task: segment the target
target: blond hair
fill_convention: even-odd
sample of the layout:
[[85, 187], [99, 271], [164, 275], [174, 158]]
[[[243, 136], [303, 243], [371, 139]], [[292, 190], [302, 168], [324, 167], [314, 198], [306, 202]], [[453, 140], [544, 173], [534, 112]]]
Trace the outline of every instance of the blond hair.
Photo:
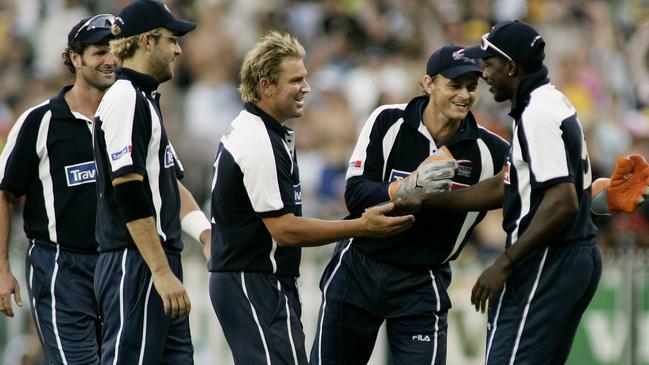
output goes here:
[[258, 88], [259, 83], [262, 78], [266, 78], [270, 84], [276, 84], [279, 77], [280, 65], [283, 58], [288, 57], [304, 59], [306, 53], [304, 48], [296, 38], [289, 34], [282, 34], [276, 31], [271, 31], [264, 36], [245, 57], [240, 72], [241, 83], [239, 87], [241, 98], [244, 102], [253, 102], [261, 100]]
[[124, 38], [120, 38], [114, 39], [109, 42], [110, 48], [110, 52], [117, 58], [120, 63], [129, 58], [133, 57], [133, 56], [139, 47], [140, 41], [145, 34], [150, 34], [157, 41], [162, 35], [162, 28], [157, 28], [149, 31]]

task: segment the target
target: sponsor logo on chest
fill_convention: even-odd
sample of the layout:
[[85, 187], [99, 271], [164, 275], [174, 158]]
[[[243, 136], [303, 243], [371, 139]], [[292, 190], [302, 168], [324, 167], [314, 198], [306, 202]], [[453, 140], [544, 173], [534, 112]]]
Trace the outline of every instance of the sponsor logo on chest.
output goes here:
[[66, 179], [68, 187], [89, 183], [94, 183], [96, 180], [96, 169], [94, 161], [86, 162], [68, 166], [65, 166]]
[[409, 172], [400, 170], [392, 169], [392, 170], [389, 177], [389, 182], [392, 182], [397, 180], [401, 180], [410, 175], [411, 173]]

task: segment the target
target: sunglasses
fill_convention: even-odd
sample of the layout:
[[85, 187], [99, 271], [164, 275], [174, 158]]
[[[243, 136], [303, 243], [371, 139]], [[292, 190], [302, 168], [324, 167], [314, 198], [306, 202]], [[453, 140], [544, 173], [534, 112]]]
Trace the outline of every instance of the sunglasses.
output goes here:
[[513, 62], [514, 62], [512, 58], [503, 51], [496, 46], [487, 39], [487, 38], [489, 34], [488, 32], [481, 37], [481, 41], [480, 46], [481, 50], [485, 51], [489, 48], [491, 48], [507, 59], [508, 61]]
[[111, 14], [100, 14], [91, 18], [82, 25], [77, 31], [73, 39], [73, 43], [76, 40], [82, 30], [90, 31], [96, 29], [110, 29], [115, 22], [116, 17]]

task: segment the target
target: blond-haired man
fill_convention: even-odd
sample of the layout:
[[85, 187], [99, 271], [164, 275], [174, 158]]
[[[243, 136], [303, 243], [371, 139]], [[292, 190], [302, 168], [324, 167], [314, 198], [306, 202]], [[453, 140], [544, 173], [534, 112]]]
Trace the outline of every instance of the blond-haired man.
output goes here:
[[182, 284], [182, 269], [180, 255], [182, 249], [181, 226], [195, 238], [209, 241], [209, 224], [189, 192], [177, 181], [183, 174], [182, 166], [167, 136], [160, 111], [158, 85], [172, 78], [174, 61], [182, 52], [177, 38], [196, 28], [196, 24], [176, 18], [161, 1], [135, 0], [121, 11], [113, 31], [117, 39], [111, 42], [111, 52], [116, 55], [121, 66], [117, 71], [117, 81], [106, 93], [96, 113], [94, 135], [98, 182], [97, 238], [101, 251], [96, 270], [95, 291], [99, 302], [103, 325], [102, 364], [193, 364], [193, 352], [187, 315], [190, 310], [190, 300]]
[[240, 92], [246, 108], [232, 122], [229, 130], [221, 140], [217, 152], [211, 202], [213, 219], [210, 291], [211, 300], [237, 364], [307, 364], [302, 326], [300, 321], [301, 309], [295, 281], [299, 274], [301, 247], [322, 245], [348, 237], [390, 235], [407, 229], [413, 222], [413, 216], [389, 217], [382, 215], [392, 209], [394, 203], [370, 208], [359, 218], [345, 221], [327, 221], [302, 217], [301, 187], [293, 131], [283, 125], [287, 120], [302, 116], [305, 96], [312, 90], [306, 79], [307, 72], [303, 62], [305, 51], [301, 44], [291, 35], [270, 32], [246, 55], [242, 67]]

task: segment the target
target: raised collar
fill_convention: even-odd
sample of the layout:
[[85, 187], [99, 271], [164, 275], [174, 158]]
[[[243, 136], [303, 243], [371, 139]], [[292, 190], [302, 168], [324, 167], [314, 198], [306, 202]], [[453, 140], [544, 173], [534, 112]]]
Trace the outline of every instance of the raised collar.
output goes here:
[[284, 126], [268, 114], [251, 102], [244, 103], [244, 108], [249, 112], [260, 117], [266, 126], [268, 128], [276, 132], [283, 137], [292, 129]]
[[530, 99], [530, 95], [532, 91], [543, 85], [547, 84], [551, 81], [548, 78], [548, 70], [546, 66], [543, 66], [535, 72], [524, 77], [521, 81], [512, 100], [512, 107], [509, 115], [517, 121], [528, 104]]
[[138, 88], [148, 93], [155, 91], [159, 87], [159, 82], [155, 78], [150, 75], [141, 73], [128, 68], [117, 67], [115, 70], [117, 79], [125, 79], [129, 80]]
[[59, 119], [63, 119], [76, 118], [71, 111], [65, 99], [65, 93], [69, 91], [74, 85], [68, 85], [63, 87], [57, 95], [50, 99], [50, 108], [52, 113], [52, 117]]
[[[423, 123], [423, 119], [422, 117], [424, 109], [429, 101], [429, 95], [423, 95], [413, 98], [407, 105], [404, 111], [404, 124], [409, 127], [418, 130]], [[446, 141], [445, 145], [449, 145], [464, 140], [475, 140], [479, 138], [479, 129], [477, 123], [473, 114], [470, 111], [462, 121], [456, 135], [447, 141]]]

